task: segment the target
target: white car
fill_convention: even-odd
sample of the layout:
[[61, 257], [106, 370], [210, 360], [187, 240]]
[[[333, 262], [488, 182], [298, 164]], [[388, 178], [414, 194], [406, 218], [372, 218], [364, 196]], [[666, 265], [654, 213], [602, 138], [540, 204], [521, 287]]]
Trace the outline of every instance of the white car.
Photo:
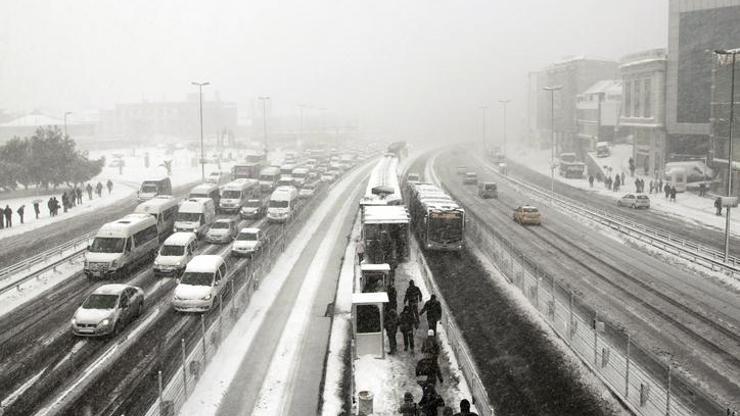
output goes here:
[[629, 193], [620, 198], [617, 202], [617, 206], [624, 206], [629, 207], [635, 209], [640, 208], [644, 208], [648, 209], [650, 206], [650, 201], [648, 196], [644, 194], [635, 194]]
[[236, 256], [244, 256], [253, 254], [261, 250], [266, 242], [266, 235], [258, 228], [245, 228], [241, 230], [232, 244], [231, 253]]
[[183, 312], [204, 312], [209, 310], [216, 304], [216, 300], [227, 290], [227, 266], [223, 258], [218, 255], [197, 255], [188, 264], [174, 291], [174, 295], [172, 303], [175, 310]]
[[228, 243], [233, 240], [237, 233], [237, 225], [236, 220], [230, 218], [226, 219], [218, 219], [213, 223], [207, 232], [205, 238], [207, 242], [214, 243]]
[[321, 182], [325, 182], [329, 183], [334, 181], [335, 178], [333, 174], [329, 173], [325, 173], [321, 175], [320, 180]]
[[316, 185], [314, 184], [306, 184], [300, 189], [298, 194], [298, 198], [305, 199], [312, 197], [315, 193], [316, 189]]
[[197, 247], [197, 237], [195, 233], [187, 232], [177, 232], [168, 237], [160, 248], [153, 267], [155, 276], [170, 276], [179, 277], [189, 261], [191, 260]]
[[71, 327], [74, 334], [81, 336], [100, 336], [117, 333], [126, 324], [140, 316], [143, 308], [144, 298], [144, 291], [139, 287], [122, 284], [107, 284], [99, 287], [89, 295], [75, 313], [71, 321]]

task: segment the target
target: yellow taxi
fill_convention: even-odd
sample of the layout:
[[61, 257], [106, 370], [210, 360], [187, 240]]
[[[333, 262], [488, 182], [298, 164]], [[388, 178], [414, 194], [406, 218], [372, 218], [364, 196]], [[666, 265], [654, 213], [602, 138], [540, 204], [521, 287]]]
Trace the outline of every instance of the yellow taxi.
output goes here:
[[528, 224], [535, 225], [541, 225], [541, 214], [537, 208], [533, 206], [529, 205], [523, 205], [514, 209], [513, 220], [518, 223], [524, 225]]

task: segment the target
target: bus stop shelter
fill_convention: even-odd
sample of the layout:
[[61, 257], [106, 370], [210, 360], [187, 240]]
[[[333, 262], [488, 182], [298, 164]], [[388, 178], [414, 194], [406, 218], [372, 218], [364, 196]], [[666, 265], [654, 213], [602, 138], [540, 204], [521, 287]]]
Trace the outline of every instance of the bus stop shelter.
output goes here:
[[383, 328], [384, 304], [388, 302], [388, 296], [386, 292], [374, 292], [370, 293], [352, 293], [352, 319], [355, 344], [355, 359], [359, 356], [368, 354], [380, 357], [385, 359], [385, 353], [383, 333]]
[[369, 263], [390, 263], [388, 250], [395, 252], [398, 258], [408, 258], [409, 254], [410, 229], [409, 225], [410, 219], [406, 207], [401, 205], [368, 205], [363, 207], [362, 214], [362, 235], [364, 240]]

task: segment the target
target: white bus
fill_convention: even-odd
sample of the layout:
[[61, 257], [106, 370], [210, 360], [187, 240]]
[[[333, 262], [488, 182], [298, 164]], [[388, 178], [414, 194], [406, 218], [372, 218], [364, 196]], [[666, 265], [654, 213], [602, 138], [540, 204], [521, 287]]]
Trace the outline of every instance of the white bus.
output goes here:
[[260, 194], [260, 188], [259, 181], [254, 179], [249, 179], [241, 178], [233, 181], [225, 185], [221, 191], [221, 198], [219, 204], [219, 210], [223, 212], [238, 212], [247, 200], [259, 198]]
[[129, 273], [137, 264], [153, 260], [156, 255], [159, 244], [159, 240], [156, 221], [152, 215], [136, 213], [126, 216], [116, 221], [105, 224], [99, 229], [85, 254], [84, 272], [88, 278], [122, 277]]
[[157, 222], [157, 228], [160, 240], [163, 241], [172, 233], [179, 203], [177, 199], [171, 196], [160, 195], [153, 198], [140, 204], [135, 208], [134, 213], [141, 213], [153, 215]]

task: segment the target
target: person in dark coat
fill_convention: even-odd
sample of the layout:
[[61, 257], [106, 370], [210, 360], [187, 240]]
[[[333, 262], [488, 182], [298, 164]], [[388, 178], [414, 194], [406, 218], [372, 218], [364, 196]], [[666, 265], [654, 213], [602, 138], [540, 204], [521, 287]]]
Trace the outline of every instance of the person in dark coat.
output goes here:
[[406, 416], [418, 416], [420, 411], [417, 405], [414, 401], [412, 393], [407, 391], [404, 395], [404, 400], [400, 407], [398, 411], [401, 415]]
[[462, 399], [460, 402], [460, 412], [454, 415], [455, 416], [479, 416], [475, 413], [470, 411], [470, 402], [466, 399]]
[[35, 218], [38, 219], [40, 214], [40, 212], [39, 201], [35, 201], [34, 200], [33, 205], [35, 216]]
[[415, 375], [420, 378], [419, 382], [422, 386], [435, 385], [437, 380], [441, 383], [444, 381], [436, 358], [432, 357], [431, 354], [425, 354], [424, 358], [418, 361], [415, 371]]
[[98, 197], [100, 197], [102, 196], [102, 192], [103, 186], [101, 182], [98, 182], [96, 185], [95, 190]]
[[389, 309], [397, 310], [397, 294], [394, 283], [390, 283], [387, 289], [387, 293], [389, 301], [387, 307]]
[[91, 184], [89, 182], [86, 187], [87, 195], [88, 193], [89, 200], [92, 200], [93, 188]]
[[53, 197], [50, 197], [48, 201], [47, 202], [47, 207], [49, 211], [49, 216], [52, 217], [54, 216], [54, 202]]
[[440, 349], [439, 345], [436, 339], [434, 331], [432, 329], [428, 329], [427, 336], [423, 342], [421, 349], [421, 352], [425, 354], [429, 354], [436, 359], [438, 357]]
[[616, 174], [613, 186], [613, 190], [616, 192], [618, 192], [621, 184], [620, 177], [621, 176], [617, 175]]
[[714, 206], [716, 210], [716, 214], [717, 216], [721, 216], [722, 214], [722, 206], [721, 197], [717, 197], [714, 202]]
[[705, 195], [706, 189], [706, 184], [702, 182], [699, 186], [699, 196], [702, 197]]
[[397, 344], [396, 337], [398, 328], [399, 320], [398, 316], [395, 309], [389, 309], [386, 314], [384, 320], [384, 326], [389, 341], [389, 345], [390, 349], [389, 355], [395, 354], [397, 348]]
[[[620, 184], [624, 184], [625, 182], [625, 174], [623, 171], [621, 174], [621, 179]], [[634, 174], [630, 175], [633, 176], [633, 175]]]
[[409, 280], [409, 285], [405, 293], [404, 304], [407, 304], [410, 308], [415, 320], [415, 327], [418, 328], [419, 319], [418, 306], [422, 299], [422, 295], [420, 289], [415, 285], [413, 280]]
[[25, 205], [20, 205], [22, 206], [18, 207], [16, 211], [19, 217], [21, 225], [22, 224], [24, 223], [24, 217]]
[[66, 192], [63, 192], [62, 197], [61, 195], [62, 202], [63, 212], [67, 213], [69, 206], [69, 200], [68, 196]]
[[83, 203], [83, 199], [82, 198], [83, 192], [81, 188], [75, 187], [75, 191], [77, 198], [77, 204], [81, 204], [80, 205]]
[[437, 322], [441, 319], [442, 311], [440, 302], [436, 299], [436, 295], [432, 294], [430, 299], [425, 303], [422, 309], [419, 314], [422, 315], [426, 313], [427, 315], [428, 328], [434, 331], [435, 337], [437, 332]]
[[4, 213], [2, 209], [0, 207], [0, 229], [4, 229], [5, 228]]
[[109, 179], [106, 184], [107, 188], [109, 192], [109, 195], [112, 191], [113, 185], [113, 182]]
[[589, 184], [592, 189], [594, 181], [594, 177], [593, 175], [589, 175], [588, 182], [589, 180]]
[[409, 347], [413, 353], [414, 351], [414, 336], [413, 332], [417, 321], [416, 321], [412, 312], [409, 306], [404, 306], [404, 308], [399, 316], [399, 327], [402, 334], [404, 345], [404, 351], [408, 351]]
[[12, 226], [12, 215], [13, 211], [7, 204], [5, 208], [3, 211], [4, 217], [5, 215], [5, 220], [6, 228], [11, 228]]
[[676, 186], [672, 186], [670, 192], [670, 198], [671, 202], [676, 202], [676, 195], [677, 191], [675, 187]]
[[444, 407], [445, 405], [443, 398], [437, 393], [433, 385], [427, 385], [423, 390], [423, 395], [419, 403], [419, 406], [425, 416], [438, 416], [438, 408]]

